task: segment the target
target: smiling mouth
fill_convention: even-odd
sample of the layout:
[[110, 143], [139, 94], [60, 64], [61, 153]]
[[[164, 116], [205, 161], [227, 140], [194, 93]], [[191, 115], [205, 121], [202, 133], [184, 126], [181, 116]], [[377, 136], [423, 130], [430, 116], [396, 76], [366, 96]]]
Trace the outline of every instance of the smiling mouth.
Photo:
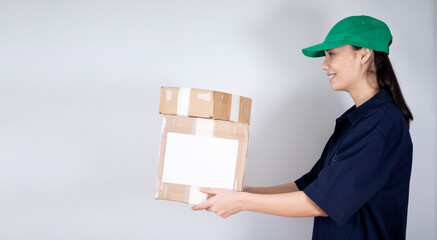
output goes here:
[[328, 75], [331, 81], [336, 75], [337, 74], [335, 74], [330, 74], [332, 75]]

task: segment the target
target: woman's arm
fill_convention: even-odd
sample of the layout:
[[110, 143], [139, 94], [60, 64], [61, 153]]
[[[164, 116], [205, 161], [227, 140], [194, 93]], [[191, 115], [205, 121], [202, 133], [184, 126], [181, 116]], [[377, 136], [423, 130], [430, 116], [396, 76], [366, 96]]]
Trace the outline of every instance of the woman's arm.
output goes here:
[[321, 209], [302, 191], [298, 191], [286, 193], [274, 194], [257, 194], [245, 192], [237, 192], [225, 189], [205, 188], [201, 188], [202, 192], [215, 195], [205, 202], [195, 206], [191, 209], [196, 210], [205, 210], [214, 212], [221, 217], [225, 218], [241, 211], [253, 211], [263, 213], [283, 216], [296, 217], [327, 216], [327, 214]]
[[268, 187], [255, 187], [245, 186], [243, 190], [245, 192], [263, 194], [270, 194], [287, 193], [292, 192], [299, 191], [298, 187], [297, 186], [294, 182], [290, 182], [292, 183], [287, 183], [285, 184]]
[[320, 208], [302, 191], [295, 191], [295, 192], [276, 194], [272, 194], [268, 195], [264, 194], [253, 194], [247, 193], [241, 196], [242, 200], [245, 204], [242, 205], [242, 211], [252, 211], [276, 215], [292, 217], [305, 217], [324, 216], [328, 215]]

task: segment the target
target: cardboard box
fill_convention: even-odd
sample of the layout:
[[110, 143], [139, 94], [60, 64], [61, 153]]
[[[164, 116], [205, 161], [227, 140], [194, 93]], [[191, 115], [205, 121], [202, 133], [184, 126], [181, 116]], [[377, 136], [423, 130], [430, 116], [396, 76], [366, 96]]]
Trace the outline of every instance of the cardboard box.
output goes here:
[[207, 196], [199, 191], [198, 187], [216, 187], [241, 191], [243, 187], [244, 171], [248, 145], [248, 124], [217, 120], [168, 115], [164, 115], [157, 177], [155, 198], [182, 202], [192, 204], [197, 204], [206, 200]]
[[165, 87], [161, 87], [161, 92], [159, 112], [163, 114], [197, 117], [208, 118], [250, 124], [250, 117], [252, 100], [249, 98], [217, 91], [206, 90], [186, 88]]

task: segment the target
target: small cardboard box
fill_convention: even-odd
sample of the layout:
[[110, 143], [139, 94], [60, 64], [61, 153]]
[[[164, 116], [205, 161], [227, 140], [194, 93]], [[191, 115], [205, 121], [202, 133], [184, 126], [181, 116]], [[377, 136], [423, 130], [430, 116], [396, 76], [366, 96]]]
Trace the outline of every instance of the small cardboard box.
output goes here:
[[217, 120], [168, 115], [164, 115], [157, 177], [155, 198], [182, 202], [192, 204], [197, 204], [206, 200], [207, 195], [200, 192], [198, 187], [210, 187], [230, 189], [238, 191], [242, 191], [243, 185], [244, 171], [248, 145], [248, 124]]
[[161, 87], [161, 91], [159, 111], [162, 114], [208, 118], [250, 124], [250, 117], [252, 100], [249, 98], [217, 91], [206, 90], [186, 88], [165, 87]]

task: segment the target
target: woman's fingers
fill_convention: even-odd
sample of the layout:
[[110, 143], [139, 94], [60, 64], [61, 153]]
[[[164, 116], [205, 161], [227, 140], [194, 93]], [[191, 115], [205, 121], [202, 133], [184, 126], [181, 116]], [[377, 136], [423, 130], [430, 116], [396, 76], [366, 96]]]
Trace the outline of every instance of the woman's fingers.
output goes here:
[[240, 211], [235, 205], [235, 196], [236, 192], [229, 190], [217, 188], [200, 188], [200, 192], [214, 196], [210, 198], [205, 202], [192, 207], [192, 210], [206, 210], [211, 212], [215, 212], [219, 217], [226, 218]]
[[212, 188], [202, 187], [198, 189], [203, 193], [211, 194], [213, 195], [217, 194], [220, 190], [216, 188]]
[[210, 205], [209, 201], [205, 201], [207, 202], [204, 202], [195, 206], [192, 207], [192, 210], [205, 210], [205, 209], [207, 210], [210, 206]]

